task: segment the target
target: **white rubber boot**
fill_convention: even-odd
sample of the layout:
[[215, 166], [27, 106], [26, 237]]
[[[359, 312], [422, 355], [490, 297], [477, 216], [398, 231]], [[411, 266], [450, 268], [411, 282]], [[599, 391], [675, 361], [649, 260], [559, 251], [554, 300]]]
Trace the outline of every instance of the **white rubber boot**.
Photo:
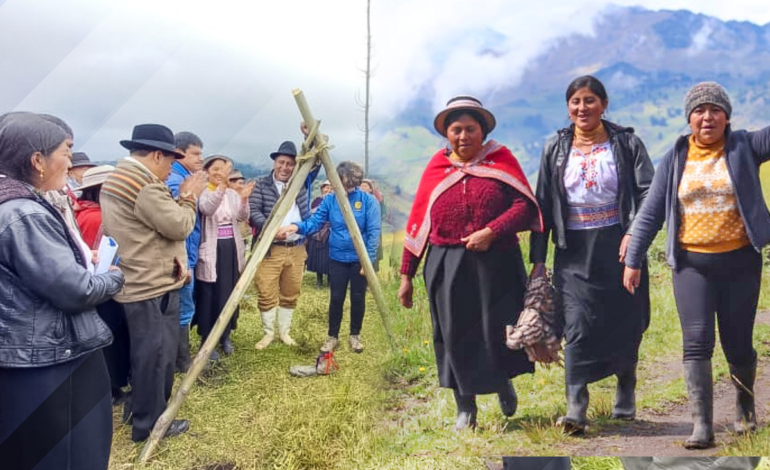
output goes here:
[[278, 307], [278, 319], [279, 333], [281, 341], [287, 345], [292, 346], [296, 345], [295, 341], [289, 336], [291, 325], [292, 318], [294, 309], [291, 309], [283, 307]]
[[273, 341], [274, 337], [274, 326], [276, 315], [277, 308], [275, 307], [265, 312], [261, 312], [263, 327], [265, 334], [264, 336], [255, 346], [256, 349], [261, 350], [265, 348]]

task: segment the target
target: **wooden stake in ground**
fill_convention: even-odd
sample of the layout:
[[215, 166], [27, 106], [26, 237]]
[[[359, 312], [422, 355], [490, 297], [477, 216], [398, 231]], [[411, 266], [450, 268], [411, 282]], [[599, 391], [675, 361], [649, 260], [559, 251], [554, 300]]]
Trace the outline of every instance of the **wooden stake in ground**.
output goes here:
[[[191, 366], [176, 393], [163, 413], [158, 419], [139, 457], [141, 463], [148, 462], [158, 444], [177, 415], [182, 403], [207, 363], [212, 352], [218, 343], [226, 326], [230, 321], [245, 292], [251, 283], [260, 263], [264, 259], [283, 220], [296, 199], [310, 172], [316, 165], [320, 156], [336, 194], [358, 255], [362, 261], [367, 279], [380, 311], [382, 320], [392, 347], [392, 339], [382, 291], [346, 197], [341, 196], [345, 191], [328, 154], [326, 139], [318, 133], [319, 121], [314, 119], [300, 90], [293, 90], [294, 95], [304, 120], [310, 130], [309, 134], [303, 146], [306, 151], [297, 158], [298, 165], [289, 182], [286, 190], [279, 199], [264, 226], [253, 252], [208, 337], [201, 347]], [[314, 143], [315, 149], [307, 153]]]

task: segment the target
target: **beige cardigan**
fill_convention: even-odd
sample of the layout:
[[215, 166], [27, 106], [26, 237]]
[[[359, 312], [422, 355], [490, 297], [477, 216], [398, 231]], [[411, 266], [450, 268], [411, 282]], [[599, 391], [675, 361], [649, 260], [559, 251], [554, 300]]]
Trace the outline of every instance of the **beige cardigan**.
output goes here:
[[108, 177], [102, 186], [100, 201], [104, 234], [113, 237], [119, 245], [118, 254], [122, 257], [119, 265], [125, 276], [124, 289], [114, 297], [118, 302], [127, 303], [148, 300], [182, 287], [188, 270], [185, 243], [185, 239], [194, 228], [196, 215], [195, 202], [188, 199], [174, 200], [168, 187], [145, 167], [136, 161], [125, 159], [118, 162], [116, 168]]
[[198, 206], [201, 217], [201, 241], [199, 249], [199, 259], [195, 269], [196, 279], [205, 282], [216, 283], [217, 275], [216, 269], [217, 259], [217, 229], [223, 214], [229, 214], [232, 222], [238, 262], [238, 271], [242, 272], [245, 265], [245, 246], [238, 227], [238, 223], [249, 219], [249, 201], [243, 202], [237, 192], [231, 189], [222, 190], [218, 188], [214, 191], [207, 189], [201, 194]]

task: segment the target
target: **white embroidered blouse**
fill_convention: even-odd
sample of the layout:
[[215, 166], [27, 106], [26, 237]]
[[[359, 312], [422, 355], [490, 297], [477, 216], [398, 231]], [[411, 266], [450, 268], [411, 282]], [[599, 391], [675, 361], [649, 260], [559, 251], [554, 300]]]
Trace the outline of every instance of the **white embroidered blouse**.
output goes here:
[[578, 206], [592, 206], [608, 204], [616, 201], [618, 196], [618, 179], [617, 170], [610, 143], [607, 142], [593, 146], [591, 151], [587, 155], [573, 147], [571, 151], [565, 168], [564, 181], [568, 204]]

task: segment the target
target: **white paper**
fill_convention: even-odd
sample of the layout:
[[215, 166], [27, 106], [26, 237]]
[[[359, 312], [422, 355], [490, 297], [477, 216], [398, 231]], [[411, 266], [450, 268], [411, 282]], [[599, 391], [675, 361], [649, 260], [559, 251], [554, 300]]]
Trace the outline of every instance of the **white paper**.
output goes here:
[[100, 242], [98, 250], [98, 263], [95, 270], [95, 274], [101, 274], [107, 272], [115, 257], [118, 249], [118, 245], [112, 237], [103, 236]]

